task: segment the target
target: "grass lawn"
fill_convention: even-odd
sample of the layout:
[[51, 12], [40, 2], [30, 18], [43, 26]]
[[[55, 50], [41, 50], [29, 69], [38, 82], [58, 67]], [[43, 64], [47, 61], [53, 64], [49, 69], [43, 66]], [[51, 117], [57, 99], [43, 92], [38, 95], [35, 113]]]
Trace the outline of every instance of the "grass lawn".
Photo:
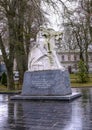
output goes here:
[[76, 74], [70, 74], [71, 87], [92, 87], [92, 74], [89, 74], [89, 82], [85, 83], [78, 83], [77, 79], [78, 81], [78, 79]]
[[[85, 83], [79, 83], [77, 82], [77, 78], [76, 74], [70, 74], [70, 77], [71, 87], [92, 87], [92, 74], [89, 74], [90, 79], [89, 82]], [[6, 86], [0, 84], [0, 92], [20, 92], [22, 90], [18, 88], [20, 87], [16, 85], [16, 89], [14, 90], [8, 90]]]
[[71, 87], [92, 87], [92, 82], [84, 83], [78, 83], [74, 82], [76, 83], [72, 82], [71, 83]]
[[16, 88], [15, 90], [8, 90], [6, 86], [0, 84], [0, 92], [10, 92], [8, 93], [16, 92], [14, 93], [19, 92], [22, 90]]

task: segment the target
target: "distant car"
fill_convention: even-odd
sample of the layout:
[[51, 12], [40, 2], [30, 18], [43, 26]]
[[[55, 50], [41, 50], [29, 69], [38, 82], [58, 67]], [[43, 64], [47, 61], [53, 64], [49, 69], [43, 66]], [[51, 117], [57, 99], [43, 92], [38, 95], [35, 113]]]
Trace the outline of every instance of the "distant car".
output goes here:
[[18, 81], [19, 79], [19, 72], [18, 71], [14, 71], [14, 81]]
[[72, 73], [77, 73], [78, 71], [78, 69], [72, 69]]

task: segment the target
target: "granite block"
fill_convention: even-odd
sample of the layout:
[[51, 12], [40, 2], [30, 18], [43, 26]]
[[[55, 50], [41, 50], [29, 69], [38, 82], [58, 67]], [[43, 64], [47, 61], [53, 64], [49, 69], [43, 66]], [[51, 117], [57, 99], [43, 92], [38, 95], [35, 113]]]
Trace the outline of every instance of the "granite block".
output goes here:
[[36, 71], [30, 72], [32, 71], [26, 71], [24, 75], [24, 78], [22, 91], [21, 95], [25, 95], [38, 96], [54, 96], [52, 95], [60, 96], [58, 95], [63, 96], [69, 94], [73, 93], [72, 92], [71, 90], [70, 83], [69, 75], [67, 70], [63, 71], [58, 69], [56, 70], [50, 70]]

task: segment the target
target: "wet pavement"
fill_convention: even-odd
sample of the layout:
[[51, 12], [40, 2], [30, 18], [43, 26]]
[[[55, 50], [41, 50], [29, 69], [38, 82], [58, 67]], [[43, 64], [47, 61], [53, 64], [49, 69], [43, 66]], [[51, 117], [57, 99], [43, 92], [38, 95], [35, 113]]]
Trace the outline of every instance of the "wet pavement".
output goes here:
[[70, 102], [65, 101], [11, 101], [10, 99], [10, 95], [0, 94], [0, 130], [92, 130], [92, 88], [84, 89], [83, 87], [82, 89], [75, 90], [78, 91], [82, 92], [82, 97], [78, 98], [77, 99]]

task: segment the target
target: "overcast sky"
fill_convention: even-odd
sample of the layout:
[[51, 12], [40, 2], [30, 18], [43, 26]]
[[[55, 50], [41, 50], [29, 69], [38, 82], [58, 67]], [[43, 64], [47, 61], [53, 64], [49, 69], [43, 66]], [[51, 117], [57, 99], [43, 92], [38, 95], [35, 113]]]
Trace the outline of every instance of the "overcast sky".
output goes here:
[[[60, 28], [62, 23], [62, 16], [59, 12], [59, 14], [56, 13], [55, 15], [55, 11], [52, 9], [54, 8], [48, 7], [48, 5], [44, 5], [46, 6], [43, 6], [43, 9], [49, 14], [45, 16], [49, 19], [49, 20], [51, 24], [48, 25], [48, 27], [50, 27], [56, 30], [57, 31], [62, 30], [63, 26], [62, 28]], [[68, 8], [73, 9], [75, 9], [77, 7], [78, 3], [76, 2], [72, 2], [72, 4], [68, 2], [65, 2], [68, 0], [62, 0]], [[58, 2], [58, 10], [62, 12], [63, 14], [62, 4]], [[58, 0], [56, 0], [56, 1], [57, 1]]]

